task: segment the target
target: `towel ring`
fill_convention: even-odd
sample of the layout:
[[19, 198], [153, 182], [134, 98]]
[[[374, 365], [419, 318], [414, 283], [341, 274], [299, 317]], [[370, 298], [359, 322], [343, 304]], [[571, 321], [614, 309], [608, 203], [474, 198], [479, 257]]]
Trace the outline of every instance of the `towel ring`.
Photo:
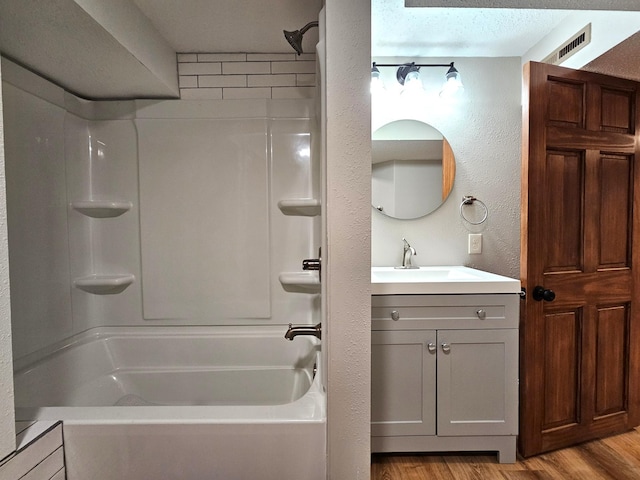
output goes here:
[[[488, 214], [488, 210], [487, 206], [483, 202], [476, 198], [472, 196], [463, 196], [462, 202], [460, 205], [460, 215], [462, 219], [472, 225], [479, 225], [483, 223], [487, 220]], [[480, 204], [484, 210], [484, 214], [481, 220], [475, 222], [470, 220], [465, 216], [464, 211], [464, 206], [472, 204], [476, 202]]]

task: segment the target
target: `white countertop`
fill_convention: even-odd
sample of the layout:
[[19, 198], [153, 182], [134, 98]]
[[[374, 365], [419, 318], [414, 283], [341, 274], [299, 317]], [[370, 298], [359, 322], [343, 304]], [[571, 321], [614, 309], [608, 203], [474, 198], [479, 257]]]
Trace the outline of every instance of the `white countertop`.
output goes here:
[[519, 280], [463, 266], [429, 266], [410, 269], [405, 269], [393, 267], [371, 267], [371, 283], [373, 295], [414, 294], [494, 294], [517, 293], [521, 292], [521, 285]]

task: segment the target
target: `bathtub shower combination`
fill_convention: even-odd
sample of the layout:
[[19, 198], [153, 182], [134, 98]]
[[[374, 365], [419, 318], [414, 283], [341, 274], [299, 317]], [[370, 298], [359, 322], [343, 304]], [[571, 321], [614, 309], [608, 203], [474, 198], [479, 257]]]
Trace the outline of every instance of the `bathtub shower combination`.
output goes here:
[[[313, 337], [298, 338], [295, 343], [284, 340], [281, 329], [270, 328], [196, 327], [185, 333], [183, 328], [168, 327], [132, 329], [113, 327], [92, 330], [53, 347], [50, 354], [19, 369], [15, 374], [17, 418], [63, 420], [69, 478], [289, 478], [301, 474], [306, 478], [322, 478], [317, 474], [324, 471], [324, 395], [318, 374], [320, 345]], [[83, 459], [101, 459], [100, 465], [87, 464]], [[164, 459], [173, 459], [168, 466]]]
[[322, 376], [321, 340], [307, 334], [290, 341], [284, 337], [288, 323], [313, 326], [322, 322], [319, 272], [302, 272], [302, 260], [317, 255], [321, 228], [319, 144], [314, 100], [84, 101], [4, 59], [2, 67], [16, 407], [16, 420], [62, 420], [68, 480], [141, 478], [222, 479], [326, 478], [326, 405]]

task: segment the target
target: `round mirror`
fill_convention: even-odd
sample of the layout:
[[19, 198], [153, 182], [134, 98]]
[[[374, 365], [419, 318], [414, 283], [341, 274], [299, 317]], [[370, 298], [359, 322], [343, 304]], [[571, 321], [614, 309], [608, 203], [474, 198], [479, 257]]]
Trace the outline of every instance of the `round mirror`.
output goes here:
[[415, 219], [426, 215], [437, 209], [446, 199], [451, 191], [455, 175], [455, 159], [448, 142], [438, 130], [427, 124], [416, 120], [396, 120], [381, 127], [372, 133], [372, 204], [375, 209], [388, 216], [399, 219]]

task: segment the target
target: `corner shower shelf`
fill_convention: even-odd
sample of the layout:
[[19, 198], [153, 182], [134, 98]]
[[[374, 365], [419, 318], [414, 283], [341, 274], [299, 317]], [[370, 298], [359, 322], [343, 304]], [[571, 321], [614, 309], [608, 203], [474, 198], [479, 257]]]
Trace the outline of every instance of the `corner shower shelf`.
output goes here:
[[290, 199], [284, 199], [278, 202], [278, 206], [284, 215], [304, 216], [318, 216], [321, 212], [321, 204], [320, 200], [311, 198], [294, 198]]
[[279, 280], [285, 291], [296, 293], [311, 293], [313, 294], [320, 293], [321, 289], [321, 285], [319, 275], [314, 272], [282, 272], [279, 276]]
[[97, 201], [89, 200], [87, 201], [76, 201], [71, 203], [71, 206], [77, 211], [84, 215], [94, 218], [110, 218], [120, 216], [132, 208], [132, 202], [114, 201]]
[[115, 274], [109, 275], [103, 275], [94, 274], [79, 278], [77, 278], [74, 282], [75, 287], [86, 292], [93, 294], [101, 295], [118, 294], [125, 290], [128, 286], [132, 284], [135, 278], [133, 274], [125, 274], [119, 275]]

